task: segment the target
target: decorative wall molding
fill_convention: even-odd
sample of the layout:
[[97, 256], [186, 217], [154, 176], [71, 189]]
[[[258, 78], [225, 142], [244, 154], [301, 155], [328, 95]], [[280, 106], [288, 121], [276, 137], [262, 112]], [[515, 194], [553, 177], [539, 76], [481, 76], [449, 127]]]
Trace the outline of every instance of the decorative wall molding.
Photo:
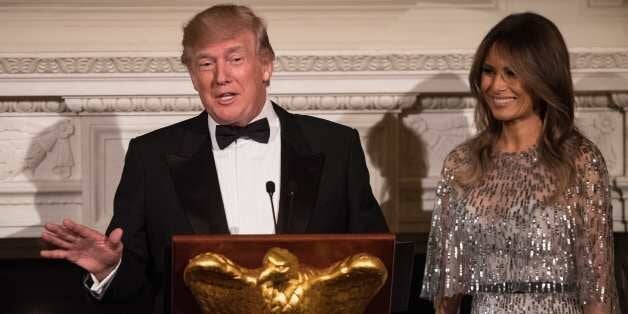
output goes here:
[[[473, 60], [473, 53], [419, 53], [365, 54], [334, 54], [324, 53], [317, 55], [279, 55], [275, 62], [275, 71], [289, 73], [318, 72], [456, 72], [469, 70]], [[49, 74], [98, 74], [187, 73], [186, 67], [180, 63], [179, 57], [172, 56], [168, 57], [119, 56], [103, 57], [82, 56], [60, 57], [10, 57], [0, 57], [0, 75]], [[624, 49], [613, 51], [579, 51], [571, 53], [572, 70], [579, 71], [628, 70], [628, 51]]]
[[623, 0], [589, 0], [587, 1], [589, 6], [594, 8], [597, 7], [619, 7], [623, 6], [625, 1]]
[[430, 96], [420, 97], [418, 105], [418, 109], [425, 110], [431, 110], [454, 109], [470, 109], [474, 108], [477, 102], [472, 96], [468, 95], [455, 95], [445, 96], [441, 95], [439, 96]]
[[0, 58], [0, 74], [9, 74], [13, 75], [30, 74], [126, 74], [149, 73], [184, 73], [188, 71], [180, 61], [178, 57], [122, 57], [62, 57], [58, 58], [16, 57], [6, 57]]
[[67, 107], [65, 102], [56, 98], [52, 99], [40, 100], [20, 100], [16, 99], [12, 100], [0, 100], [0, 113], [40, 113], [44, 112], [49, 113], [60, 113], [69, 111]]
[[[417, 93], [468, 93], [467, 74], [472, 61], [472, 52], [388, 53], [378, 52], [359, 54], [347, 52], [320, 51], [315, 54], [290, 53], [277, 57], [271, 88], [271, 94], [282, 95], [360, 94], [383, 93], [398, 95]], [[41, 97], [61, 96], [90, 97], [102, 96], [109, 97], [123, 95], [131, 97], [146, 95], [163, 97], [174, 95], [191, 95], [195, 93], [185, 67], [173, 56], [48, 56], [13, 57], [9, 55], [0, 55], [0, 97], [36, 96]], [[599, 49], [583, 51], [575, 51], [572, 55], [573, 77], [576, 90], [589, 92], [628, 91], [628, 48], [622, 49]], [[17, 109], [16, 112], [36, 109]]]
[[623, 114], [612, 108], [584, 108], [576, 112], [576, 125], [585, 136], [595, 143], [602, 153], [606, 162], [607, 168], [611, 176], [619, 176], [624, 174], [624, 165], [623, 136]]
[[608, 94], [595, 94], [593, 95], [575, 95], [576, 106], [580, 108], [594, 108], [613, 107], [617, 107], [611, 100], [613, 93], [610, 98]]
[[[72, 96], [39, 100], [28, 100], [10, 99], [0, 100], [0, 113], [114, 113], [137, 112], [195, 112], [203, 109], [199, 97], [195, 95], [174, 95], [172, 96], [103, 96], [81, 97]], [[307, 111], [330, 110], [366, 111], [381, 110], [396, 111], [411, 108], [422, 110], [473, 109], [476, 104], [475, 98], [467, 94], [453, 95], [435, 95], [430, 93], [423, 95], [418, 93], [392, 94], [374, 93], [366, 95], [362, 94], [290, 95], [271, 95], [271, 99], [289, 110], [300, 110]], [[576, 107], [581, 108], [623, 108], [628, 107], [628, 93], [620, 93], [590, 94], [585, 93], [576, 95]]]
[[[427, 95], [419, 97], [417, 107], [422, 110], [464, 109], [471, 109], [475, 107], [477, 103], [474, 97], [467, 95]], [[586, 93], [577, 93], [575, 97], [576, 105], [577, 108], [618, 108], [628, 106], [628, 93], [596, 93], [592, 94]]]
[[202, 110], [202, 105], [198, 96], [183, 96], [161, 97], [145, 97], [141, 96], [135, 97], [114, 97], [68, 97], [64, 98], [65, 103], [68, 110], [75, 113], [86, 112], [90, 113], [133, 112], [183, 112], [198, 111]]
[[289, 110], [332, 110], [341, 111], [345, 110], [356, 111], [378, 111], [382, 110], [393, 111], [397, 111], [412, 106], [416, 101], [417, 94], [402, 95], [386, 94], [358, 95], [332, 95], [292, 95], [272, 96], [271, 98], [283, 107]]
[[[353, 111], [376, 110], [398, 110], [409, 107], [416, 101], [416, 95], [402, 95], [374, 94], [372, 95], [291, 95], [271, 96], [271, 99], [289, 110], [349, 110]], [[170, 97], [92, 97], [88, 98], [72, 97], [64, 98], [68, 110], [75, 113], [86, 112], [92, 113], [105, 112], [186, 112], [202, 110], [202, 105], [198, 96], [174, 96]]]
[[612, 99], [615, 104], [620, 107], [624, 108], [628, 108], [628, 93], [614, 93], [610, 95], [612, 95]]
[[400, 71], [465, 71], [469, 69], [473, 59], [473, 54], [465, 53], [446, 53], [444, 54], [375, 54], [370, 55], [366, 54], [358, 55], [347, 54], [343, 55], [304, 55], [278, 56], [275, 62], [275, 71], [280, 72], [373, 72]]

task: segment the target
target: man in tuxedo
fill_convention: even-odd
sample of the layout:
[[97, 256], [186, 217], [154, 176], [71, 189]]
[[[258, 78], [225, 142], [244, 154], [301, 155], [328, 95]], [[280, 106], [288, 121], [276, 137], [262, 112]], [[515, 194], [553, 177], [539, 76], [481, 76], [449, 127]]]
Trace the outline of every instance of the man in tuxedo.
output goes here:
[[44, 257], [66, 259], [84, 268], [90, 275], [86, 277], [86, 286], [95, 298], [105, 301], [121, 302], [131, 300], [144, 293], [157, 296], [156, 312], [163, 310], [165, 279], [168, 275], [168, 253], [172, 234], [189, 234], [358, 233], [387, 231], [386, 223], [369, 185], [369, 176], [357, 131], [348, 127], [313, 117], [291, 114], [269, 100], [267, 89], [272, 74], [274, 55], [263, 21], [247, 7], [232, 5], [217, 5], [197, 14], [184, 28], [182, 62], [187, 66], [192, 82], [206, 110], [194, 118], [151, 132], [130, 141], [124, 168], [114, 201], [114, 214], [106, 235], [69, 220], [59, 224], [47, 224], [41, 238], [55, 245], [59, 249], [41, 251]]

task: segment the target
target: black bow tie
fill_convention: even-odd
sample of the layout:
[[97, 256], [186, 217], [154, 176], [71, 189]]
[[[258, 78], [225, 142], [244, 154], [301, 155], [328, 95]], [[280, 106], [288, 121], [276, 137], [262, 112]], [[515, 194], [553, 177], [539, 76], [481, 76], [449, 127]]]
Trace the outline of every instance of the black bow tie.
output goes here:
[[256, 121], [244, 127], [241, 127], [229, 125], [216, 125], [216, 138], [219, 148], [223, 149], [239, 138], [248, 138], [261, 143], [267, 143], [269, 139], [270, 133], [268, 120], [265, 118]]

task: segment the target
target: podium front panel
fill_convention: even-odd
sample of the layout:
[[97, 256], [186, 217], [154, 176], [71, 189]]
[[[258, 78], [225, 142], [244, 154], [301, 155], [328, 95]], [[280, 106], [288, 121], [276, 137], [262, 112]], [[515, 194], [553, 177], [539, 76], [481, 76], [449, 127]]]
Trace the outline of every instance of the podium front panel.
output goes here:
[[170, 282], [171, 286], [170, 290], [172, 313], [201, 313], [194, 296], [185, 284], [183, 278], [184, 271], [190, 259], [199, 254], [210, 252], [223, 255], [240, 266], [252, 269], [261, 267], [262, 260], [269, 249], [276, 247], [287, 249], [299, 259], [300, 263], [317, 268], [325, 268], [352, 255], [363, 253], [378, 257], [388, 270], [388, 277], [385, 283], [379, 291], [373, 298], [367, 308], [366, 313], [371, 314], [390, 313], [391, 282], [393, 275], [394, 234], [304, 234], [302, 235], [177, 235], [172, 238], [172, 266]]

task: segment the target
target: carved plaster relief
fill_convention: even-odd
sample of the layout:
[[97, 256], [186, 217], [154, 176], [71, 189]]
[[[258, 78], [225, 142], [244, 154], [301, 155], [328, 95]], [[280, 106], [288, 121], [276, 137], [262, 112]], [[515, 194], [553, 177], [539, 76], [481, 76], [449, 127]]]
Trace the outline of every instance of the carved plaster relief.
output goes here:
[[[435, 189], [443, 161], [448, 153], [454, 148], [472, 135], [474, 131], [471, 120], [472, 109], [458, 109], [454, 110], [446, 110], [439, 112], [432, 110], [420, 113], [410, 113], [402, 117], [400, 126], [398, 163], [404, 167], [400, 169], [398, 176], [399, 188], [399, 231], [412, 232], [429, 230]], [[444, 104], [458, 108], [460, 104], [466, 102], [461, 98], [456, 101], [452, 99], [441, 101], [432, 99], [432, 104]]]
[[65, 105], [62, 101], [58, 100], [51, 100], [40, 101], [32, 100], [6, 100], [4, 101], [0, 100], [0, 113], [27, 113], [44, 112], [59, 113], [67, 111]]
[[576, 117], [576, 125], [584, 134], [588, 138], [595, 143], [602, 153], [606, 162], [609, 173], [612, 176], [623, 175], [623, 167], [624, 155], [622, 139], [623, 127], [622, 114], [608, 109], [583, 109], [577, 110]]
[[[384, 110], [395, 111], [413, 108], [423, 110], [473, 109], [477, 103], [473, 97], [456, 95], [448, 96], [423, 96], [417, 99], [418, 93], [388, 94], [373, 93], [369, 94], [339, 94], [327, 93], [323, 95], [277, 94], [271, 94], [271, 99], [288, 110], [305, 110], [309, 111], [328, 110], [340, 110], [363, 111]], [[202, 105], [198, 95], [174, 95], [172, 96], [101, 96], [79, 97], [64, 97], [60, 100], [31, 101], [27, 100], [0, 100], [0, 112], [23, 113], [48, 112], [52, 113], [71, 112], [78, 113], [87, 112], [91, 113], [156, 112], [193, 112], [202, 110]], [[608, 95], [597, 95], [593, 96], [581, 95], [576, 96], [577, 108], [622, 107], [628, 107], [628, 93], [613, 93]]]
[[180, 62], [178, 57], [67, 57], [59, 58], [13, 57], [0, 58], [0, 74], [80, 74], [127, 73], [183, 73], [187, 72], [185, 66]]
[[[200, 98], [196, 95], [185, 96], [144, 97], [140, 96], [129, 97], [125, 96], [93, 97], [64, 97], [64, 105], [69, 111], [78, 113], [83, 112], [95, 113], [112, 112], [200, 112], [203, 108]], [[363, 95], [342, 95], [329, 94], [325, 95], [271, 95], [271, 99], [288, 110], [396, 110], [408, 107], [416, 101], [416, 94], [402, 95], [381, 94]]]
[[623, 108], [627, 108], [628, 106], [628, 93], [613, 93], [612, 92], [611, 97], [613, 101], [613, 104], [619, 107]]
[[70, 119], [46, 118], [42, 121], [20, 117], [1, 117], [2, 123], [0, 129], [0, 181], [62, 180], [71, 179], [72, 171], [75, 166], [75, 158], [72, 148], [71, 139], [75, 133], [74, 123]]
[[358, 110], [362, 111], [375, 110], [397, 110], [409, 107], [416, 101], [416, 94], [402, 95], [376, 94], [370, 95], [338, 95], [330, 94], [328, 95], [291, 95], [287, 96], [277, 95], [271, 96], [272, 100], [288, 110]]
[[468, 138], [475, 132], [472, 125], [472, 111], [468, 110], [459, 110], [445, 113], [424, 113], [408, 115], [402, 118], [403, 125], [409, 132], [400, 133], [405, 137], [401, 138], [400, 156], [402, 163], [411, 166], [403, 177], [423, 177], [427, 176], [432, 177], [439, 175], [442, 163], [448, 153], [454, 148]]
[[[469, 71], [473, 58], [473, 53], [451, 52], [453, 53], [406, 53], [384, 54], [335, 54], [283, 55], [277, 56], [274, 65], [274, 71], [281, 73], [325, 72], [352, 72], [425, 71], [454, 72]], [[166, 73], [187, 73], [187, 69], [180, 62], [178, 56], [160, 57], [131, 57], [123, 56], [101, 57], [75, 56], [58, 58], [52, 57], [0, 57], [0, 75], [49, 74], [132, 74], [145, 73], [149, 74]], [[575, 51], [570, 53], [572, 69], [576, 71], [585, 70], [628, 70], [628, 51], [610, 51]]]
[[101, 97], [65, 97], [64, 100], [68, 109], [73, 112], [88, 112], [92, 113], [105, 112], [187, 112], [194, 111], [199, 112], [204, 109], [198, 96], [194, 95], [192, 96], [176, 96], [154, 97], [144, 97], [140, 96], [128, 97], [117, 96]]

